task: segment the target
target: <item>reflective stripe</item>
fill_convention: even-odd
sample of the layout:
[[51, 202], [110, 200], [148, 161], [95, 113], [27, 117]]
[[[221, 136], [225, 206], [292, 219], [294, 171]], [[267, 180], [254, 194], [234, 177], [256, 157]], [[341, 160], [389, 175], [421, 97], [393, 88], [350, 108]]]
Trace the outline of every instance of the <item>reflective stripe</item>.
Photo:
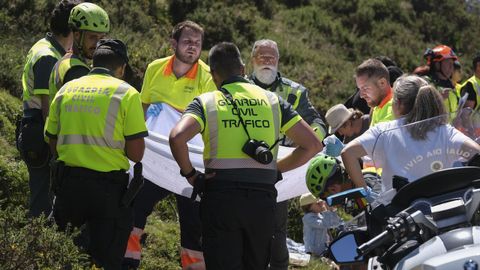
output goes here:
[[[272, 162], [269, 164], [262, 164], [255, 160], [249, 157], [250, 158], [224, 159], [220, 159], [214, 158], [208, 159], [204, 161], [206, 168], [217, 169], [232, 169], [241, 168], [262, 169], [267, 169], [276, 170], [277, 166], [277, 162]], [[275, 155], [274, 158], [275, 161]]]
[[[113, 138], [115, 126], [119, 108], [120, 108], [120, 104], [123, 97], [127, 92], [130, 87], [129, 83], [123, 82], [117, 89], [112, 96], [111, 99], [107, 114], [104, 132], [104, 137], [113, 141]], [[122, 140], [122, 141], [124, 145], [124, 141]]]
[[193, 267], [193, 264], [203, 264], [204, 259], [203, 254], [201, 251], [197, 251], [181, 247], [181, 251], [180, 253], [181, 259], [182, 269], [186, 269], [187, 267], [192, 265]]
[[[125, 140], [114, 140], [113, 136], [119, 108], [120, 108], [120, 104], [123, 97], [127, 92], [130, 87], [129, 83], [124, 82], [118, 86], [111, 98], [106, 117], [105, 122], [104, 129], [104, 133], [102, 137], [98, 137], [79, 134], [75, 134], [61, 135], [58, 136], [58, 145], [79, 144], [90, 145], [94, 145], [104, 147], [108, 147], [114, 149], [123, 149], [125, 146]], [[60, 102], [58, 102], [58, 122], [60, 126], [60, 124]], [[62, 94], [65, 88], [64, 86], [61, 90]], [[59, 134], [60, 128], [59, 128], [57, 134]], [[60, 98], [62, 95], [57, 96]]]
[[94, 145], [104, 147], [108, 147], [114, 149], [123, 149], [125, 144], [124, 141], [120, 141], [108, 140], [107, 138], [101, 137], [96, 137], [85, 135], [81, 135], [73, 134], [71, 135], [62, 135], [58, 136], [58, 144], [61, 145], [79, 144], [88, 145]]
[[143, 233], [143, 230], [139, 228], [134, 227], [129, 237], [127, 246], [126, 251], [124, 255], [125, 258], [130, 258], [136, 260], [140, 260], [141, 258], [141, 248], [140, 239]]
[[473, 80], [474, 86], [474, 92], [476, 92], [476, 107], [473, 109], [478, 109], [480, 105], [480, 87], [478, 83], [476, 77], [475, 79], [475, 75], [474, 75], [471, 80], [472, 82]]
[[[63, 95], [58, 95], [56, 99], [57, 109], [56, 113], [57, 115], [57, 134], [60, 134], [61, 129], [60, 116], [61, 104], [63, 99]], [[58, 135], [57, 137], [57, 145], [58, 143]], [[63, 94], [63, 91], [62, 92]]]
[[60, 64], [62, 63], [60, 59], [59, 63], [58, 61], [54, 67], [55, 74], [54, 81], [55, 88], [58, 89], [60, 85], [62, 77], [61, 79], [60, 74]]
[[278, 99], [275, 94], [265, 91], [265, 94], [266, 92], [268, 98], [271, 105], [274, 121], [275, 134], [279, 134], [280, 130], [279, 119], [279, 113], [280, 115], [278, 104]]
[[213, 92], [209, 93], [205, 100], [205, 105], [208, 124], [210, 137], [210, 155], [211, 157], [215, 157], [217, 156], [218, 144], [218, 113], [216, 109], [215, 98], [215, 96]]
[[[271, 92], [266, 92], [267, 96], [271, 105], [273, 116], [274, 126], [274, 130], [276, 135], [280, 136], [280, 122], [279, 124], [280, 118], [280, 110], [277, 96]], [[277, 159], [278, 151], [278, 143], [274, 148], [272, 152], [275, 161]], [[271, 162], [275, 164], [275, 168], [272, 169], [276, 169], [276, 162]]]
[[[126, 250], [124, 257], [127, 258], [133, 259], [136, 260], [140, 260], [141, 258], [141, 252], [138, 251], [134, 251]], [[128, 244], [130, 244], [130, 240], [129, 239]]]

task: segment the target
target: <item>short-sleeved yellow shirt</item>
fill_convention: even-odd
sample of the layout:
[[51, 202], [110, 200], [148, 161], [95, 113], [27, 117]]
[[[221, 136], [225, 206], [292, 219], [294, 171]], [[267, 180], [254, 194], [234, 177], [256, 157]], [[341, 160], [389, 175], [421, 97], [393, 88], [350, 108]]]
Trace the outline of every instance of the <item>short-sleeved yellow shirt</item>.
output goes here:
[[146, 71], [141, 93], [141, 100], [143, 104], [161, 103], [166, 103], [173, 107], [179, 111], [183, 112], [191, 101], [196, 97], [203, 93], [216, 90], [216, 87], [211, 76], [209, 66], [199, 59], [185, 75], [179, 78], [176, 77], [173, 71], [173, 63], [176, 56], [169, 56], [169, 57], [158, 59], [149, 64]]
[[371, 120], [370, 127], [372, 127], [381, 122], [384, 122], [394, 120], [393, 108], [392, 107], [393, 97], [393, 93], [392, 89], [390, 89], [385, 98], [381, 101], [379, 105], [373, 108], [373, 110], [371, 114]]

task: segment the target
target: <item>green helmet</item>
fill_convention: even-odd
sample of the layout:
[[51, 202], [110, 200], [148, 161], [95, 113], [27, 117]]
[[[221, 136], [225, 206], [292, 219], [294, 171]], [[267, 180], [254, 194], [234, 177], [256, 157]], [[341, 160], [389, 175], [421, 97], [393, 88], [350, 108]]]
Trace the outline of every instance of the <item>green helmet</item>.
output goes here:
[[77, 5], [71, 10], [68, 23], [72, 29], [77, 30], [83, 30], [104, 33], [108, 33], [110, 29], [110, 23], [108, 15], [102, 8], [95, 4], [86, 2]]
[[341, 173], [341, 168], [339, 164], [335, 158], [327, 155], [320, 154], [311, 160], [307, 170], [306, 177], [306, 183], [307, 187], [311, 193], [317, 197], [321, 197], [320, 195], [324, 192], [327, 182], [337, 177], [339, 172]]

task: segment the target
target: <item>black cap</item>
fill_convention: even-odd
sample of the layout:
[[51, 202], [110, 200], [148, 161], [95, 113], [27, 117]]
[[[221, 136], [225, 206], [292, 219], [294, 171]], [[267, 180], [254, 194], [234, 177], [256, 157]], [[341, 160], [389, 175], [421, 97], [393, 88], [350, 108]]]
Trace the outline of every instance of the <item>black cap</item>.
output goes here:
[[121, 40], [115, 39], [100, 39], [97, 44], [96, 49], [108, 49], [114, 52], [118, 55], [122, 57], [127, 65], [129, 60], [128, 56], [127, 47]]
[[477, 52], [472, 61], [473, 70], [475, 71], [476, 67], [478, 62], [480, 62], [480, 52]]
[[390, 81], [390, 85], [393, 86], [393, 84], [396, 80], [398, 78], [401, 76], [402, 76], [403, 72], [402, 69], [397, 66], [388, 66], [387, 68], [389, 73]]

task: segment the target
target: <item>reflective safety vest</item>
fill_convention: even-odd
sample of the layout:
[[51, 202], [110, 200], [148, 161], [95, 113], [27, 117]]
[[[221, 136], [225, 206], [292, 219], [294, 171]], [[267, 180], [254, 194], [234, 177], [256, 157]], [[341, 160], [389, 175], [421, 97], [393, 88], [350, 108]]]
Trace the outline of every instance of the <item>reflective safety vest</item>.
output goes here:
[[[283, 77], [279, 74], [277, 78], [270, 87], [262, 85], [260, 81], [254, 77], [253, 73], [249, 78], [250, 81], [259, 86], [274, 93], [279, 96], [284, 100], [288, 102], [298, 113], [303, 113], [298, 110], [300, 103], [302, 94], [308, 90], [302, 85], [287, 78]], [[311, 128], [313, 129], [319, 140], [323, 140], [327, 132], [326, 127], [316, 121], [309, 123]], [[320, 117], [320, 116], [313, 108], [307, 112], [310, 115], [300, 115], [305, 121], [310, 122], [312, 118]], [[292, 141], [284, 136], [281, 136], [286, 138], [288, 141], [282, 141], [282, 144], [285, 145], [291, 146]], [[308, 106], [312, 106], [309, 102]], [[314, 113], [317, 115], [312, 115]]]
[[[457, 92], [454, 87], [453, 88], [449, 88], [448, 97], [444, 100], [444, 104], [447, 111], [447, 113], [449, 113], [457, 111], [459, 98], [458, 97]], [[439, 86], [430, 76], [425, 76], [421, 77], [424, 78], [428, 82], [434, 85], [437, 90], [441, 93], [443, 92], [444, 87]]]
[[277, 84], [276, 82], [271, 88], [270, 91], [274, 92], [287, 102], [292, 105], [293, 109], [297, 110], [302, 92], [306, 90], [301, 85], [286, 78], [281, 77]]
[[476, 105], [474, 109], [477, 110], [480, 108], [480, 79], [474, 75], [468, 79], [463, 85], [462, 83], [462, 87], [468, 83], [471, 83], [476, 94]]
[[81, 167], [101, 172], [106, 172], [120, 170], [127, 170], [130, 166], [125, 151], [125, 138], [132, 137], [143, 137], [147, 135], [139, 93], [127, 83], [109, 75], [107, 69], [93, 69], [90, 74], [67, 83], [60, 89], [50, 107], [50, 114], [47, 122], [46, 135], [57, 139], [57, 145], [58, 159], [64, 161], [67, 166]]
[[[270, 90], [280, 96], [284, 100], [291, 104], [294, 110], [298, 111], [297, 109], [300, 103], [301, 96], [303, 92], [308, 90], [305, 87], [287, 78], [281, 77], [279, 83], [275, 83]], [[324, 140], [327, 130], [317, 122], [310, 123], [310, 125], [319, 139], [320, 140]]]
[[246, 127], [252, 139], [261, 140], [265, 141], [269, 146], [273, 145], [279, 136], [281, 119], [281, 115], [278, 98], [274, 93], [265, 90], [255, 85], [243, 82], [237, 82], [222, 86], [232, 95], [235, 104], [236, 103], [240, 112], [236, 111], [230, 102], [221, 91], [216, 91], [203, 94], [199, 97], [202, 103], [205, 116], [205, 126], [203, 127], [202, 135], [205, 147], [203, 155], [205, 168], [214, 169], [242, 169], [246, 168], [257, 169], [264, 169], [276, 171], [277, 167], [276, 158], [277, 158], [278, 144], [272, 149], [273, 161], [269, 164], [265, 165], [258, 162], [250, 157], [241, 150], [248, 139], [247, 135], [239, 120], [238, 113], [240, 113], [246, 125]]
[[58, 91], [64, 84], [65, 75], [72, 67], [77, 66], [83, 66], [88, 69], [90, 69], [78, 56], [73, 54], [72, 52], [68, 52], [56, 63], [51, 73], [49, 81], [49, 88], [50, 104]]
[[26, 58], [27, 59], [24, 68], [22, 76], [23, 96], [23, 105], [24, 109], [41, 109], [41, 99], [36, 95], [49, 95], [49, 89], [34, 89], [34, 74], [33, 67], [41, 57], [47, 56], [51, 56], [59, 60], [62, 56], [62, 53], [57, 50], [53, 45], [47, 38], [43, 38], [33, 45], [29, 51]]
[[371, 115], [371, 120], [370, 125], [371, 127], [381, 122], [389, 121], [394, 119], [393, 111], [392, 107], [393, 97], [393, 92], [391, 91], [378, 106], [374, 107], [374, 108]]
[[458, 103], [459, 99], [454, 88], [448, 93], [448, 98], [444, 100], [444, 103], [447, 110], [447, 112], [451, 113], [452, 112], [456, 112], [458, 108]]

